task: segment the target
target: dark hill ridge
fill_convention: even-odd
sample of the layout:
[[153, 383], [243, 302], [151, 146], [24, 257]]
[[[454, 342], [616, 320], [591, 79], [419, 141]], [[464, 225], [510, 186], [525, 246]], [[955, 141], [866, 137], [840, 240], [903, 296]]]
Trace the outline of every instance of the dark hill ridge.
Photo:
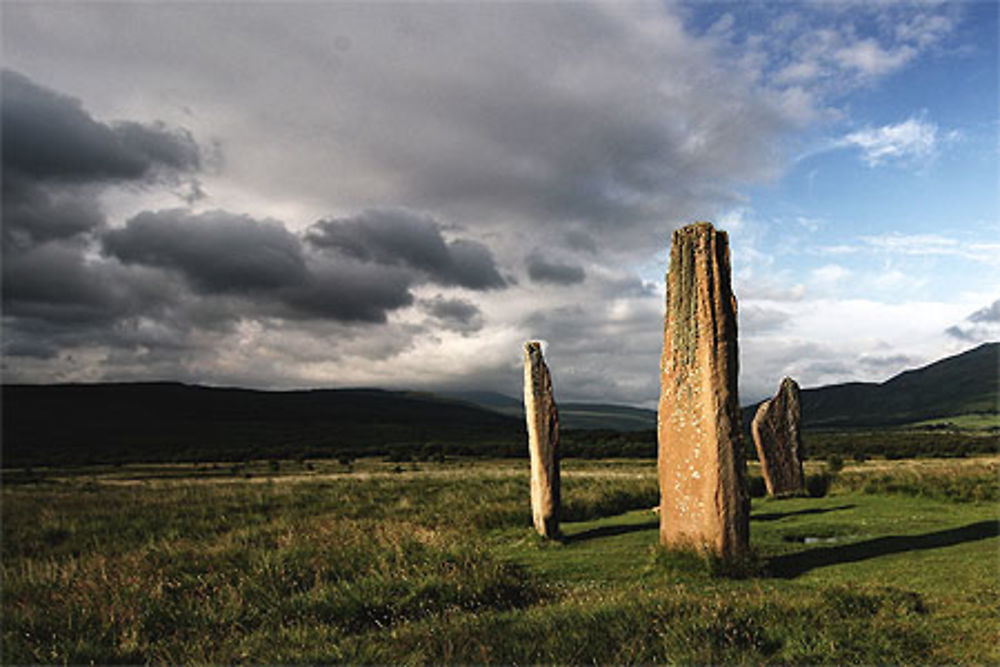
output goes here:
[[[657, 417], [656, 411], [624, 405], [574, 402], [558, 402], [558, 408], [561, 428], [573, 430], [595, 430], [634, 431], [655, 430]], [[468, 402], [504, 415], [524, 419], [523, 405], [520, 398], [515, 398], [496, 392], [474, 391], [444, 393], [447, 397]]]
[[332, 456], [344, 450], [385, 454], [393, 448], [425, 443], [506, 442], [522, 437], [522, 421], [471, 405], [426, 394], [369, 389], [270, 391], [196, 386], [177, 383], [116, 383], [112, 384], [12, 385], [3, 386], [3, 462], [5, 466], [44, 461], [225, 460], [297, 456]]
[[[976, 413], [997, 413], [1000, 390], [1000, 343], [992, 342], [916, 369], [905, 371], [881, 383], [852, 382], [802, 390], [804, 424], [807, 428], [886, 426], [905, 424], [934, 418]], [[605, 429], [623, 431], [651, 430], [656, 428], [656, 411], [619, 405], [559, 402], [560, 424], [567, 429]], [[523, 417], [521, 400], [493, 392], [462, 392], [448, 395], [506, 415]], [[759, 403], [743, 407], [745, 421], [749, 424]]]
[[[274, 391], [206, 387], [176, 383], [125, 383], [119, 384], [3, 385], [3, 466], [67, 463], [188, 460], [229, 460], [387, 454], [396, 451], [522, 456], [526, 453], [522, 410], [520, 400], [489, 392], [462, 393], [444, 397], [424, 393], [361, 389]], [[996, 413], [1000, 391], [1000, 343], [988, 343], [966, 352], [898, 375], [882, 383], [852, 383], [802, 390], [804, 426], [811, 429], [890, 426], [973, 413]], [[640, 443], [633, 456], [655, 452], [656, 411], [625, 406], [566, 402], [559, 405], [567, 456], [599, 451], [600, 442]], [[744, 420], [751, 419], [756, 405], [744, 408]], [[625, 452], [618, 443], [608, 452]], [[588, 433], [574, 429], [602, 430]]]
[[[1000, 343], [990, 342], [954, 356], [946, 358], [917, 369], [905, 371], [881, 383], [865, 383], [855, 382], [802, 390], [802, 407], [804, 426], [812, 428], [880, 426], [900, 425], [935, 418], [977, 413], [997, 413], [1000, 394]], [[757, 404], [744, 409], [745, 419], [752, 419]]]

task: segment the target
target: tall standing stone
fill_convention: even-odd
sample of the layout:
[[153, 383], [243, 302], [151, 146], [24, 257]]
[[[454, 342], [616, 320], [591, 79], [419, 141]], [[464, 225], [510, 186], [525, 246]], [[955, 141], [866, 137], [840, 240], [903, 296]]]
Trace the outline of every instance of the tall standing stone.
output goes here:
[[776, 395], [759, 406], [751, 425], [751, 431], [760, 462], [763, 476], [768, 494], [775, 495], [797, 494], [803, 491], [804, 485], [802, 460], [804, 456], [800, 432], [801, 403], [799, 386], [793, 379], [786, 377], [781, 383]]
[[554, 400], [550, 373], [543, 358], [540, 343], [532, 341], [524, 345], [524, 402], [527, 425], [531, 478], [531, 504], [534, 525], [538, 533], [546, 537], [555, 537], [559, 531], [560, 491], [560, 477], [558, 447], [558, 411]]
[[661, 393], [658, 411], [658, 466], [661, 497], [660, 540], [666, 547], [707, 551], [728, 560], [742, 558], [749, 546], [749, 499], [746, 487], [746, 463], [740, 431], [741, 423], [737, 387], [738, 363], [736, 299], [732, 293], [727, 233], [715, 230], [710, 223], [699, 222], [674, 231], [667, 283], [664, 341], [661, 363]]

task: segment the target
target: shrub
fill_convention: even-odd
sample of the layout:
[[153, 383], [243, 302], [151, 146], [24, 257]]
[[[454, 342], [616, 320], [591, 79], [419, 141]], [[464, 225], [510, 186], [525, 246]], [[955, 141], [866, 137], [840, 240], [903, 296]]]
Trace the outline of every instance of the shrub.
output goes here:
[[812, 474], [807, 476], [805, 482], [806, 490], [809, 496], [815, 498], [823, 497], [827, 495], [834, 476], [824, 471], [824, 473]]

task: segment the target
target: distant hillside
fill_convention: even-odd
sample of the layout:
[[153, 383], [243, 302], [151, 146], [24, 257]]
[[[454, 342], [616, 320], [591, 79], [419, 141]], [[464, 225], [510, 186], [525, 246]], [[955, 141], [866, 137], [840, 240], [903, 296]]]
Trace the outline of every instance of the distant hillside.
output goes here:
[[559, 406], [561, 423], [568, 429], [604, 429], [620, 431], [643, 431], [657, 429], [657, 412], [653, 410], [620, 405], [583, 403], [566, 403]]
[[[559, 402], [558, 406], [561, 429], [576, 430], [644, 431], [656, 429], [657, 411], [629, 406], [609, 404], [571, 402], [566, 403]], [[443, 395], [448, 397], [469, 402], [505, 415], [523, 419], [523, 407], [521, 398], [514, 398], [495, 392], [450, 392]]]
[[[957, 355], [946, 358], [920, 368], [903, 372], [882, 383], [849, 383], [802, 390], [803, 423], [808, 428], [863, 427], [900, 425], [959, 415], [997, 413], [1000, 394], [1000, 343], [985, 344]], [[744, 408], [744, 419], [749, 422], [759, 404]]]
[[[490, 392], [462, 393], [444, 397], [421, 393], [366, 389], [275, 392], [193, 386], [176, 383], [137, 383], [131, 384], [3, 385], [2, 464], [6, 466], [185, 460], [208, 461], [386, 455], [403, 458], [456, 454], [523, 457], [527, 454], [521, 400]], [[996, 415], [1000, 381], [1000, 343], [991, 343], [918, 369], [906, 371], [882, 383], [853, 383], [803, 390], [803, 416], [811, 456], [862, 451], [868, 454], [936, 455], [995, 450], [995, 437], [959, 438], [931, 430], [944, 418], [964, 416], [962, 423], [977, 423], [967, 415]], [[627, 406], [583, 403], [560, 404], [561, 448], [564, 456], [655, 456], [656, 412]], [[924, 433], [881, 428], [923, 422]], [[744, 408], [744, 420], [750, 420], [757, 406]], [[848, 429], [870, 429], [868, 436]]]
[[193, 386], [176, 383], [138, 383], [134, 384], [12, 385], [3, 386], [3, 462], [5, 466], [50, 462], [117, 462], [143, 460], [239, 460], [245, 458], [274, 458], [334, 456], [344, 452], [359, 454], [386, 454], [397, 448], [416, 450], [429, 446], [465, 454], [470, 446], [488, 453], [493, 446], [499, 451], [521, 447], [524, 428], [523, 421], [465, 403], [425, 394], [368, 389], [275, 392]]

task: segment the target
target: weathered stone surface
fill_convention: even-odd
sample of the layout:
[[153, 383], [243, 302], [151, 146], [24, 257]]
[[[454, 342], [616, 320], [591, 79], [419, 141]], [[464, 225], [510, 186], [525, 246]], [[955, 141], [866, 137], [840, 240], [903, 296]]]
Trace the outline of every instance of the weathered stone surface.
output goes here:
[[739, 559], [747, 552], [749, 536], [749, 498], [746, 488], [746, 464], [740, 430], [740, 415], [737, 388], [738, 362], [736, 300], [731, 291], [730, 266], [727, 234], [702, 221], [674, 231], [667, 283], [665, 328], [661, 367], [661, 393], [658, 411], [658, 467], [661, 498], [660, 543], [672, 548], [706, 550], [726, 559]]
[[800, 494], [804, 488], [802, 460], [804, 456], [800, 433], [801, 404], [799, 387], [793, 379], [786, 377], [781, 383], [776, 395], [759, 406], [751, 425], [752, 435], [761, 465], [762, 473], [768, 493], [772, 495]]
[[546, 537], [555, 537], [559, 531], [560, 491], [560, 478], [558, 444], [558, 413], [552, 390], [551, 376], [543, 358], [540, 343], [531, 341], [524, 345], [524, 402], [527, 425], [530, 462], [531, 505], [534, 525], [538, 533]]

